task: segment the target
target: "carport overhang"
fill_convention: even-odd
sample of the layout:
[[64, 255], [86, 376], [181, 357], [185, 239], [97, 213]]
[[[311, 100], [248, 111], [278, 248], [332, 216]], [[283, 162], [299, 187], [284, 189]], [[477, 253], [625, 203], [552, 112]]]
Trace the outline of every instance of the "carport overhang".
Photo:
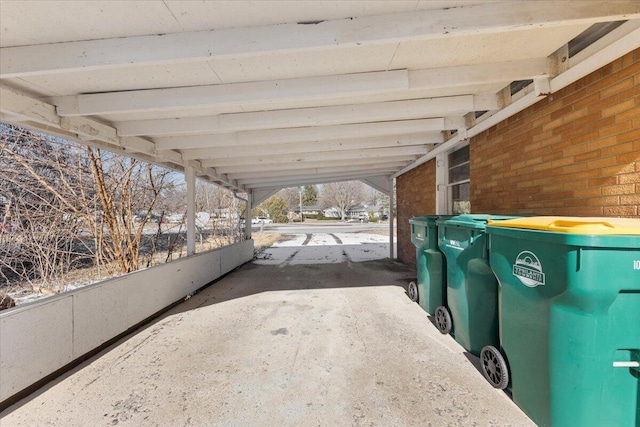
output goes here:
[[[392, 180], [423, 163], [467, 143], [469, 139], [640, 46], [640, 5], [637, 1], [575, 2], [394, 1], [390, 2], [190, 2], [166, 0], [131, 2], [0, 2], [0, 121], [48, 133], [164, 166], [186, 173], [189, 197], [189, 254], [194, 254], [194, 194], [196, 177], [226, 187], [253, 206], [284, 187], [358, 179], [393, 197]], [[253, 257], [252, 241], [246, 241], [67, 293], [3, 314], [3, 346], [3, 370], [15, 375], [0, 388], [1, 404], [109, 341]]]
[[481, 132], [630, 51], [640, 47], [640, 5], [635, 1], [591, 2], [319, 2], [309, 3], [273, 2], [83, 2], [1, 2], [0, 121], [43, 131], [159, 164], [246, 194], [252, 206], [284, 187], [360, 179], [389, 195], [394, 178], [440, 154], [449, 152]]

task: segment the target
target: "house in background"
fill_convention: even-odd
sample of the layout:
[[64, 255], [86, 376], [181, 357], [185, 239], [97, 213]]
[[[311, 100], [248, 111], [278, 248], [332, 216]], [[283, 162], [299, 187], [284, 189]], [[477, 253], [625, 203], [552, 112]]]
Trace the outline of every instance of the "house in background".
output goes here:
[[339, 209], [335, 207], [331, 207], [323, 210], [323, 215], [327, 218], [334, 218], [339, 219], [341, 218], [341, 214], [340, 209]]
[[[383, 219], [389, 215], [388, 206], [381, 204], [375, 205], [357, 204], [348, 208], [345, 213], [345, 219], [357, 219], [363, 216], [379, 218]], [[332, 207], [323, 210], [324, 217], [340, 219], [341, 215], [340, 209], [336, 207]]]
[[[318, 217], [318, 215], [323, 214], [323, 209], [318, 206], [302, 206], [302, 212], [305, 218], [314, 219]], [[300, 221], [300, 207], [296, 206], [296, 207], [292, 209], [288, 212], [287, 216], [290, 221]]]
[[[313, 205], [315, 206], [302, 206], [302, 212], [305, 216], [310, 215], [318, 215], [323, 211], [322, 207]], [[299, 216], [300, 214], [300, 208], [298, 207], [294, 207], [291, 212], [294, 213]]]
[[371, 205], [365, 204], [358, 204], [358, 205], [351, 206], [347, 212], [347, 216], [350, 218], [358, 218], [364, 215], [370, 217], [381, 218], [388, 217], [388, 205], [386, 206], [382, 204]]

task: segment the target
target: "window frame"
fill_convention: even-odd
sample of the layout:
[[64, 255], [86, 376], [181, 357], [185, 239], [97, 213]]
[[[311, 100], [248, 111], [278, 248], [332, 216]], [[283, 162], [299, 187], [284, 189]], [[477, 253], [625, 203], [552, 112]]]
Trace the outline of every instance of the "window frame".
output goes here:
[[[453, 209], [454, 211], [453, 189], [454, 187], [469, 183], [471, 182], [470, 177], [470, 167], [469, 170], [469, 177], [458, 181], [450, 182], [451, 172], [453, 169], [468, 165], [470, 166], [470, 152], [469, 155], [469, 159], [463, 162], [461, 162], [451, 167], [451, 155], [456, 152], [462, 150], [470, 150], [468, 145], [450, 153], [446, 156], [447, 162], [446, 185], [447, 213], [451, 215], [454, 214]], [[468, 201], [470, 205], [470, 196]]]

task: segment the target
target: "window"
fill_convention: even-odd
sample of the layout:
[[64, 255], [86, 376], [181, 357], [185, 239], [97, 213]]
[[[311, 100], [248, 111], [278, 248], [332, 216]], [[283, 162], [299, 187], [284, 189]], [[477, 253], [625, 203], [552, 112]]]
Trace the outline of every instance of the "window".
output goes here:
[[471, 212], [470, 199], [470, 160], [469, 145], [450, 154], [448, 160], [448, 194], [450, 210], [452, 214], [466, 214]]

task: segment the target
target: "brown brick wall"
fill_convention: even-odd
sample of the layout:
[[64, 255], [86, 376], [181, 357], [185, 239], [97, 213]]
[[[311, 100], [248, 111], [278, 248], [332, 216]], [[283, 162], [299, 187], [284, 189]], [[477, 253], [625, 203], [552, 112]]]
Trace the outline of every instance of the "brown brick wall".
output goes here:
[[411, 235], [409, 219], [414, 216], [435, 214], [436, 204], [435, 188], [436, 182], [436, 163], [434, 159], [398, 177], [396, 181], [397, 213], [397, 245], [398, 259], [403, 262], [410, 265], [415, 265], [415, 248], [411, 242]]
[[[473, 213], [531, 213], [553, 215], [640, 217], [640, 48], [559, 91], [475, 137], [470, 141], [471, 171], [471, 208]], [[398, 259], [408, 264], [414, 264], [415, 252], [411, 243], [408, 220], [411, 216], [435, 213], [435, 161], [433, 160], [397, 178], [398, 239]]]
[[640, 50], [636, 50], [578, 81], [472, 139], [470, 143], [471, 169], [471, 206], [473, 212], [509, 213], [514, 212], [556, 215], [597, 216], [638, 216], [640, 212]]

